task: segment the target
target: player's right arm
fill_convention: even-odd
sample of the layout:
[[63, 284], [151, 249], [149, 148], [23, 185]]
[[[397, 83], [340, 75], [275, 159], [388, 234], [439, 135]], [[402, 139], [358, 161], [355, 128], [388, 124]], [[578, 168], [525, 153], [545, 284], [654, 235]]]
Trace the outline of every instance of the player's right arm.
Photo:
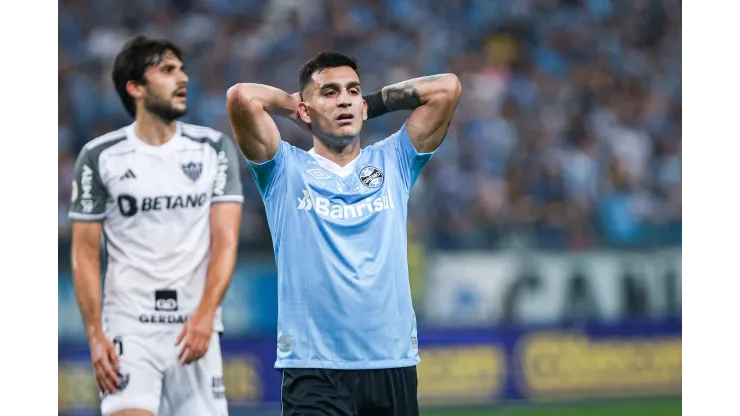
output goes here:
[[97, 161], [92, 158], [89, 151], [86, 147], [79, 155], [75, 168], [72, 202], [69, 216], [72, 221], [72, 239], [71, 262], [74, 288], [90, 349], [91, 357], [98, 385], [103, 392], [114, 394], [120, 384], [116, 373], [119, 371], [118, 360], [114, 344], [104, 336], [102, 325], [101, 313], [100, 246], [107, 194], [101, 182], [97, 166]]
[[271, 116], [278, 116], [288, 118], [305, 128], [297, 114], [298, 104], [300, 100], [298, 93], [291, 95], [277, 88], [261, 84], [241, 83], [233, 86], [227, 91], [227, 111], [235, 140], [246, 158], [254, 163], [261, 163], [272, 159], [277, 152], [280, 142], [280, 135], [277, 127]]

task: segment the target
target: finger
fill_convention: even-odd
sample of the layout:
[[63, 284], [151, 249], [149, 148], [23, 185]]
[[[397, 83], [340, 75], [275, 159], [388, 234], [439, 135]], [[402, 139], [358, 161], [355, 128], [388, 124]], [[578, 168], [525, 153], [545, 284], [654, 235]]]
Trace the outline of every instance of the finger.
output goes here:
[[96, 372], [96, 377], [101, 390], [105, 393], [111, 394], [115, 394], [116, 388], [105, 375], [102, 369], [98, 369]]
[[178, 360], [183, 361], [186, 356], [189, 352], [192, 347], [191, 346], [189, 342], [186, 342], [183, 346], [178, 356]]
[[200, 351], [195, 351], [190, 357], [188, 363], [186, 364], [191, 364], [196, 362], [202, 358], [203, 356], [202, 352]]
[[194, 352], [190, 349], [188, 349], [183, 355], [183, 356], [180, 360], [181, 364], [184, 365], [188, 365], [190, 362], [190, 358], [193, 353]]
[[187, 322], [183, 327], [178, 337], [175, 346], [180, 345], [180, 344], [183, 340], [185, 337], [187, 333], [187, 327], [188, 329]]
[[208, 339], [206, 339], [203, 343], [201, 347], [200, 352], [198, 359], [200, 360], [201, 359], [206, 355], [208, 351], [209, 345]]
[[187, 361], [186, 364], [191, 364], [197, 361], [201, 358], [202, 358], [202, 349], [198, 348], [197, 348], [193, 350], [189, 356]]
[[103, 362], [105, 363], [101, 363], [101, 367], [102, 373], [108, 380], [110, 382], [116, 387], [120, 387], [120, 382], [116, 373], [113, 369], [110, 363]]
[[193, 352], [190, 357], [189, 363], [192, 363], [197, 361], [203, 357], [205, 353], [207, 347], [205, 341], [202, 340], [197, 343], [193, 349]]
[[104, 378], [102, 378], [96, 371], [96, 376], [95, 374], [97, 384], [101, 392], [105, 393], [109, 393], [108, 388], [108, 387], [105, 382]]
[[96, 381], [98, 386], [100, 390], [103, 394], [110, 394], [109, 391], [109, 389], [105, 382], [103, 378], [96, 376]]
[[117, 374], [120, 370], [120, 367], [119, 358], [114, 346], [110, 346], [108, 350], [108, 356], [110, 363]]
[[202, 357], [202, 349], [201, 344], [197, 344], [193, 343], [193, 344], [189, 350], [188, 353], [183, 361], [183, 365], [188, 365], [198, 360]]

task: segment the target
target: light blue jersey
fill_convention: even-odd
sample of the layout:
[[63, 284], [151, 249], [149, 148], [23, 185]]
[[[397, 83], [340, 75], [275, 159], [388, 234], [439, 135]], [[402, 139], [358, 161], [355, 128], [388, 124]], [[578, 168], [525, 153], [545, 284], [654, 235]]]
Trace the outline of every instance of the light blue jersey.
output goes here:
[[276, 368], [378, 369], [411, 366], [419, 363], [416, 322], [410, 290], [407, 255], [407, 206], [410, 190], [432, 153], [418, 154], [409, 138], [404, 125], [399, 131], [381, 142], [363, 149], [355, 162], [342, 168], [317, 155], [292, 146], [282, 141], [273, 159], [259, 164], [249, 162], [249, 166], [264, 200], [278, 269], [278, 335]]

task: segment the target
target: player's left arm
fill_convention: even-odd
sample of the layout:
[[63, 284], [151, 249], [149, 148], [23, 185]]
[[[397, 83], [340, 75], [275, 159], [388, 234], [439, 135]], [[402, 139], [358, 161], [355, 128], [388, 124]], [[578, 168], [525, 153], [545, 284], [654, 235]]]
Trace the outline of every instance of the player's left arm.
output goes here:
[[448, 73], [416, 78], [387, 86], [376, 92], [364, 97], [368, 106], [368, 118], [378, 117], [388, 112], [400, 110], [413, 110], [406, 124], [406, 130], [409, 138], [418, 153], [427, 153], [435, 151], [441, 143], [446, 134], [457, 107], [461, 93], [461, 85], [458, 78], [455, 74]]
[[218, 172], [213, 191], [210, 215], [210, 255], [204, 291], [198, 308], [185, 325], [177, 341], [178, 346], [183, 340], [185, 341], [178, 358], [185, 364], [196, 361], [204, 356], [208, 349], [211, 337], [215, 315], [230, 283], [236, 263], [243, 199], [238, 160], [235, 145], [227, 138], [222, 136], [218, 156]]

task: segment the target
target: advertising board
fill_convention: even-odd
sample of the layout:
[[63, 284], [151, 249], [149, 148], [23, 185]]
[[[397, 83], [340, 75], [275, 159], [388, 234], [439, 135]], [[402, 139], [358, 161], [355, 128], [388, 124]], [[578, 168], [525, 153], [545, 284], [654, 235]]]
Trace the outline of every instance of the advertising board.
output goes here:
[[[530, 328], [516, 327], [510, 329], [486, 328], [446, 330], [420, 328], [419, 337], [421, 363], [418, 367], [418, 394], [421, 405], [482, 404], [507, 400], [550, 401], [560, 399], [615, 398], [673, 395], [681, 395], [682, 368], [681, 320], [668, 319], [659, 322], [608, 324], [599, 323], [570, 327], [561, 325]], [[269, 338], [223, 338], [222, 345], [226, 394], [231, 406], [236, 409], [278, 404], [280, 400], [280, 373], [273, 368], [276, 350], [276, 340]], [[59, 407], [64, 411], [89, 411], [98, 407], [98, 395], [85, 344], [61, 345], [59, 352]]]

